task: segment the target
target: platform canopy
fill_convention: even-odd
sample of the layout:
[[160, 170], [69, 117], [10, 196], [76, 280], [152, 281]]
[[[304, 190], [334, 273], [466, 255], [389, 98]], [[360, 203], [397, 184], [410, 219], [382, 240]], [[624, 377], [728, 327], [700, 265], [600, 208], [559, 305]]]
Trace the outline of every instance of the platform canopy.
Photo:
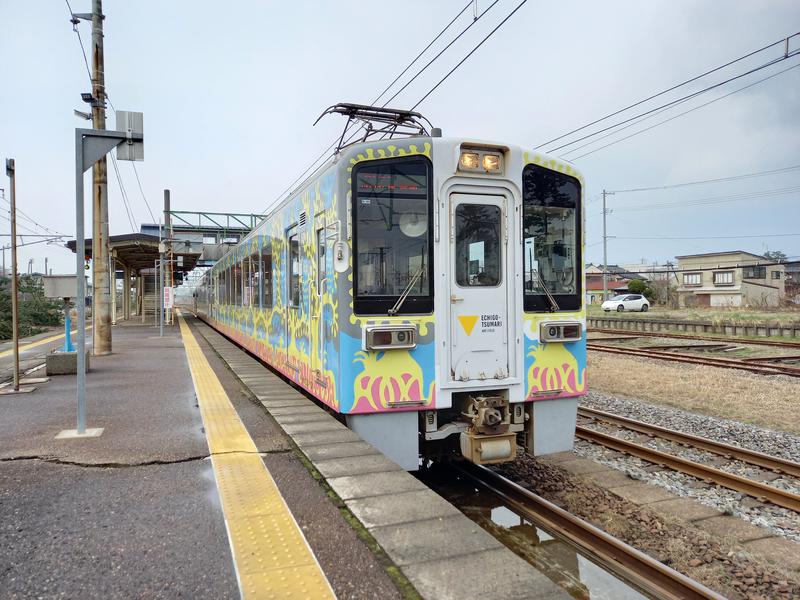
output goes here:
[[[109, 242], [111, 253], [115, 258], [118, 265], [129, 267], [134, 272], [146, 269], [153, 269], [156, 262], [159, 258], [159, 236], [140, 233], [132, 233], [123, 235], [109, 236]], [[177, 261], [172, 265], [175, 273], [185, 273], [194, 269], [200, 256], [200, 252], [182, 252], [183, 244], [177, 243], [172, 246], [175, 258], [182, 257], [179, 265]], [[92, 239], [85, 240], [86, 248], [86, 259], [92, 258]], [[69, 240], [66, 245], [71, 251], [75, 252], [76, 240]]]

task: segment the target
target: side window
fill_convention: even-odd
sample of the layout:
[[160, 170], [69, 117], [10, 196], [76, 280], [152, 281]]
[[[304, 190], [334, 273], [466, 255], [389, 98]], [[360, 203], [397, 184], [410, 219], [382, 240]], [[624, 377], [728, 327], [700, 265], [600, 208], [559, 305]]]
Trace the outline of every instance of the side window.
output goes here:
[[259, 292], [260, 288], [261, 271], [260, 266], [260, 253], [254, 253], [249, 257], [250, 271], [248, 286], [248, 298], [249, 296], [251, 306], [260, 306], [260, 296]]
[[327, 278], [326, 267], [326, 231], [324, 227], [317, 230], [317, 293], [320, 297], [324, 292], [325, 279]]
[[233, 267], [232, 274], [232, 286], [233, 294], [232, 303], [236, 306], [241, 306], [242, 302], [242, 263], [238, 263]]
[[288, 266], [289, 272], [289, 306], [294, 307], [299, 307], [300, 303], [300, 283], [301, 273], [300, 250], [300, 246], [297, 234], [294, 234], [289, 237], [289, 262]]
[[271, 308], [273, 304], [272, 291], [272, 254], [271, 243], [268, 237], [266, 245], [262, 248], [262, 277], [263, 281], [262, 300], [262, 307]]

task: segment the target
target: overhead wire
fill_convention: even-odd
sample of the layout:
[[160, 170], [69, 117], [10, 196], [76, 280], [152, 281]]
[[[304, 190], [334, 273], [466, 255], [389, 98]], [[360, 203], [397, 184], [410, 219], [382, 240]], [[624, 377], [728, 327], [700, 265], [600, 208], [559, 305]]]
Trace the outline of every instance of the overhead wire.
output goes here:
[[467, 60], [490, 38], [528, 1], [522, 0], [507, 16], [484, 37], [477, 45], [442, 78], [409, 110], [414, 110], [425, 100], [445, 81]]
[[[734, 94], [742, 91], [785, 73], [793, 69], [800, 67], [800, 64], [796, 64], [773, 74], [744, 86], [704, 103], [640, 130], [599, 147], [593, 149], [569, 160], [578, 160], [599, 151], [636, 136], [690, 113], [726, 98]], [[591, 141], [577, 148], [566, 152], [565, 156], [580, 149], [593, 144], [600, 140], [615, 135], [620, 131], [627, 128], [627, 126], [600, 138]], [[650, 117], [645, 118], [631, 125], [634, 126], [640, 123]]]
[[[343, 134], [339, 136], [318, 156], [271, 202], [267, 206], [261, 214], [266, 214], [275, 204], [279, 202], [301, 181], [311, 172], [312, 176], [321, 165], [318, 165], [347, 133], [351, 126], [349, 123]], [[372, 105], [376, 104], [380, 99], [419, 59], [452, 25], [464, 12], [472, 2], [468, 2], [456, 15], [434, 38], [403, 70], [390, 85], [386, 88], [372, 101]], [[482, 13], [476, 16], [471, 24], [457, 36], [456, 40], [489, 10], [497, 1]], [[344, 143], [348, 143], [357, 136], [360, 129], [349, 136]], [[431, 65], [432, 60], [410, 80], [412, 81], [425, 69]], [[396, 96], [396, 94], [382, 105], [386, 107]], [[446, 48], [451, 47], [452, 42]], [[440, 51], [436, 58], [441, 55]]]
[[705, 184], [734, 181], [784, 173], [800, 169], [800, 165], [794, 165], [786, 167], [757, 172], [711, 179], [699, 180], [659, 186], [644, 187], [615, 190], [606, 190], [610, 193], [616, 194], [663, 190]]
[[535, 147], [535, 149], [539, 149], [585, 129], [599, 123], [668, 93], [730, 66], [776, 46], [784, 43], [788, 44], [788, 40], [800, 35], [800, 32], [788, 36], [752, 51], [744, 55], [673, 86], [642, 99], [602, 117], [549, 140]]
[[556, 147], [551, 148], [546, 151], [552, 153], [610, 130], [615, 129], [621, 125], [631, 122], [643, 116], [648, 115], [679, 104], [685, 101], [699, 96], [736, 80], [764, 69], [800, 54], [800, 49], [780, 57], [771, 60], [759, 66], [697, 91], [677, 99], [648, 110], [586, 135]]
[[690, 200], [686, 201], [640, 204], [629, 207], [614, 207], [613, 212], [631, 212], [647, 210], [672, 208], [682, 206], [698, 206], [711, 205], [760, 198], [767, 198], [800, 192], [800, 186], [789, 186], [789, 187], [766, 190], [762, 190], [750, 193], [746, 193], [711, 197]]

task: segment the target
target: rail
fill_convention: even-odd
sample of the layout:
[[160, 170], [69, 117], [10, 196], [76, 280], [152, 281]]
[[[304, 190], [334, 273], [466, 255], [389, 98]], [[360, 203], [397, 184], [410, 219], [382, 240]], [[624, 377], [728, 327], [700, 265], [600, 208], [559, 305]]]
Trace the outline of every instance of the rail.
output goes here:
[[483, 466], [465, 464], [454, 467], [465, 476], [500, 497], [521, 515], [569, 543], [607, 569], [646, 593], [659, 598], [682, 599], [721, 599], [725, 597], [647, 555], [589, 523]]
[[705, 336], [697, 335], [674, 333], [621, 329], [598, 327], [594, 327], [588, 330], [591, 333], [602, 333], [617, 334], [633, 338], [638, 337], [655, 337], [679, 339], [709, 341], [714, 341], [744, 344], [759, 345], [790, 348], [800, 348], [800, 342], [793, 342], [773, 340], [759, 339], [740, 338], [722, 335]]
[[681, 444], [684, 444], [722, 456], [726, 458], [739, 460], [775, 472], [781, 472], [791, 476], [800, 477], [800, 464], [792, 461], [709, 439], [669, 429], [602, 411], [581, 406], [578, 410], [578, 415], [590, 419], [608, 422], [636, 432], [664, 439]]
[[744, 360], [715, 358], [706, 356], [694, 356], [646, 349], [623, 348], [603, 345], [593, 342], [587, 342], [587, 349], [609, 353], [660, 359], [678, 362], [743, 370], [764, 375], [785, 375], [795, 377], [800, 377], [800, 368], [778, 365], [760, 364]]
[[718, 469], [679, 457], [582, 426], [576, 426], [576, 436], [580, 438], [647, 461], [659, 465], [705, 480], [753, 497], [763, 502], [768, 502], [800, 513], [800, 495]]

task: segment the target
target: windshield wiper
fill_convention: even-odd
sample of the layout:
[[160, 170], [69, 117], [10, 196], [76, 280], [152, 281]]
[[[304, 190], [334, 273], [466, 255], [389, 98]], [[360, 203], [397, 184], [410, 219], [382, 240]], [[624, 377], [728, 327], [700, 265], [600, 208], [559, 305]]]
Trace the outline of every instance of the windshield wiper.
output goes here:
[[417, 280], [419, 279], [424, 272], [425, 266], [423, 265], [414, 275], [409, 282], [392, 308], [388, 310], [388, 316], [396, 316]]
[[536, 271], [537, 277], [541, 287], [544, 291], [551, 305], [551, 312], [554, 312], [560, 310], [560, 308], [555, 299], [547, 287], [539, 274], [538, 268]]

